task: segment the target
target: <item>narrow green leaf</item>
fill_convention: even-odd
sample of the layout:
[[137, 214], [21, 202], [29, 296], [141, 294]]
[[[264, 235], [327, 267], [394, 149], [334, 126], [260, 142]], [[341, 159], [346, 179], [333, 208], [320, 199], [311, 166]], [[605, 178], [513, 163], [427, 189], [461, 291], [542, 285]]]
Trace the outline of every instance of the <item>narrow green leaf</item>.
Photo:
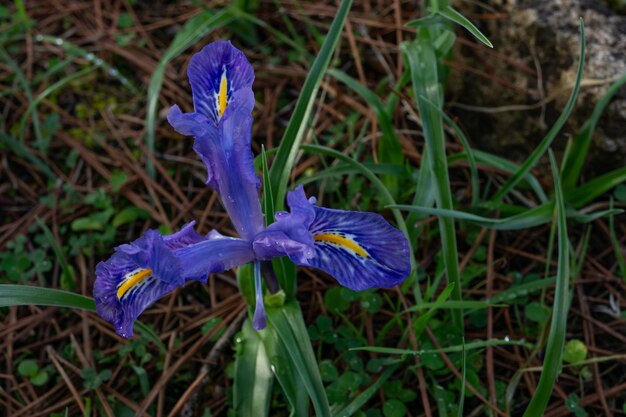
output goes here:
[[438, 13], [430, 14], [420, 18], [411, 21], [405, 24], [407, 25], [405, 26], [417, 28], [422, 27], [426, 27], [442, 25], [442, 24], [447, 23], [448, 20]]
[[445, 121], [452, 127], [465, 150], [470, 171], [472, 190], [472, 205], [476, 205], [480, 196], [480, 189], [476, 159], [474, 152], [469, 143], [465, 135], [458, 125], [442, 110], [429, 101], [426, 102], [431, 106], [433, 111], [439, 112]]
[[593, 179], [578, 187], [568, 193], [568, 203], [577, 208], [587, 204], [606, 192], [621, 184], [626, 183], [626, 167], [622, 167]]
[[289, 176], [295, 163], [296, 155], [308, 126], [308, 122], [319, 87], [341, 35], [343, 26], [353, 0], [342, 0], [332, 24], [318, 55], [313, 63], [296, 103], [293, 113], [282, 139], [276, 156], [272, 164], [269, 175], [274, 195], [275, 209], [280, 211], [283, 207]]
[[567, 196], [569, 190], [573, 189], [578, 182], [596, 126], [604, 110], [614, 96], [626, 83], [626, 74], [623, 74], [620, 78], [615, 81], [607, 90], [597, 103], [590, 118], [585, 122], [569, 147], [562, 165], [563, 166], [561, 176], [565, 195]]
[[82, 309], [91, 311], [95, 311], [95, 304], [92, 298], [81, 295], [61, 290], [22, 285], [0, 284], [0, 307], [26, 305], [36, 305], [53, 306]]
[[454, 289], [455, 283], [450, 283], [439, 295], [433, 303], [426, 313], [421, 314], [414, 322], [414, 330], [416, 339], [420, 338], [422, 333], [430, 320], [439, 307], [443, 305], [447, 301]]
[[471, 33], [476, 38], [487, 46], [493, 49], [493, 45], [485, 35], [481, 33], [479, 29], [470, 21], [460, 13], [454, 9], [450, 6], [443, 8], [439, 13], [444, 17], [455, 23], [456, 23], [463, 27]]
[[288, 302], [281, 308], [267, 308], [267, 315], [270, 324], [276, 331], [280, 339], [285, 346], [293, 364], [296, 368], [312, 401], [317, 417], [331, 417], [328, 401], [308, 334], [301, 312], [298, 306], [295, 302]]
[[[395, 129], [390, 116], [380, 98], [373, 92], [356, 80], [346, 74], [342, 71], [334, 69], [330, 69], [326, 72], [337, 79], [359, 95], [366, 101], [373, 110], [379, 123], [382, 134], [379, 142], [378, 155], [379, 159], [382, 163], [386, 163], [394, 165], [403, 165], [404, 161], [403, 152]], [[397, 196], [398, 192], [398, 183], [397, 178], [387, 176], [383, 176], [383, 180], [392, 195]]]
[[[54, 289], [22, 285], [0, 284], [0, 307], [35, 305], [61, 307], [86, 310], [96, 312], [95, 302], [92, 298], [66, 291]], [[150, 327], [138, 321], [134, 322], [134, 329], [141, 333], [158, 346], [162, 352], [166, 352], [166, 347]]]
[[[294, 264], [286, 257], [272, 259], [271, 263], [281, 287], [289, 297], [294, 297], [297, 290], [296, 285], [296, 269]], [[262, 149], [261, 158], [263, 173], [263, 206], [266, 226], [273, 222], [274, 210], [275, 204], [273, 199], [272, 186], [269, 177], [269, 171], [267, 161], [267, 155], [263, 146]]]
[[553, 276], [552, 278], [548, 278], [517, 285], [496, 295], [485, 301], [495, 304], [509, 303], [520, 297], [524, 297], [528, 295], [554, 285], [557, 281]]
[[492, 339], [494, 340], [478, 341], [456, 345], [438, 349], [430, 349], [414, 350], [393, 348], [381, 347], [363, 347], [353, 348], [349, 350], [358, 350], [374, 352], [383, 354], [400, 355], [407, 355], [420, 356], [425, 354], [442, 353], [452, 353], [461, 352], [464, 350], [470, 350], [481, 349], [492, 346], [505, 346], [509, 345], [520, 346], [526, 346], [531, 347], [531, 344], [523, 340], [512, 340]]
[[570, 248], [567, 230], [564, 199], [560, 183], [559, 170], [554, 156], [550, 150], [549, 155], [552, 168], [556, 201], [555, 216], [557, 223], [558, 247], [557, 274], [551, 324], [544, 356], [543, 367], [537, 388], [525, 412], [523, 417], [539, 417], [543, 415], [548, 402], [552, 394], [555, 382], [562, 367], [562, 358], [567, 326], [567, 319], [569, 307], [569, 299], [568, 295], [570, 274]]
[[395, 364], [386, 369], [374, 383], [362, 392], [347, 406], [334, 414], [334, 417], [349, 417], [358, 411], [372, 398], [395, 371], [399, 365]]
[[[516, 230], [525, 229], [545, 224], [551, 221], [555, 203], [549, 202], [515, 215], [499, 219], [489, 218], [462, 211], [441, 209], [429, 207], [420, 207], [404, 205], [388, 206], [391, 208], [428, 215], [451, 218], [473, 222], [492, 229], [501, 230]], [[619, 214], [623, 210], [615, 209], [589, 213], [581, 213], [574, 210], [566, 210], [566, 216], [571, 219], [580, 223], [588, 223], [613, 214]]]
[[575, 105], [579, 90], [583, 72], [585, 57], [585, 34], [583, 22], [581, 18], [580, 23], [580, 52], [579, 63], [574, 86], [570, 96], [562, 113], [558, 119], [543, 139], [520, 168], [493, 196], [492, 200], [498, 202], [502, 200], [518, 183], [538, 162], [548, 149], [554, 139], [567, 120]]
[[[474, 149], [473, 152], [477, 162], [484, 165], [501, 170], [507, 173], [512, 174], [516, 173], [519, 169], [519, 165], [506, 159], [496, 155]], [[529, 186], [541, 203], [547, 202], [548, 198], [539, 181], [530, 171], [523, 178], [520, 184]], [[452, 165], [458, 161], [469, 161], [469, 158], [466, 153], [456, 153], [458, 154], [453, 154], [448, 157], [448, 163]]]
[[[408, 59], [419, 113], [421, 117], [430, 165], [432, 170], [436, 204], [438, 208], [453, 210], [453, 202], [448, 171], [443, 123], [440, 112], [432, 110], [433, 105], [438, 108], [442, 108], [442, 98], [438, 76], [438, 61], [426, 30], [421, 30], [417, 42], [402, 44], [402, 50]], [[453, 300], [462, 301], [462, 292], [460, 276], [458, 265], [458, 255], [456, 239], [456, 233], [453, 219], [439, 217], [439, 227], [443, 256], [448, 282], [455, 284], [453, 292]], [[453, 312], [453, 321], [461, 327], [463, 314], [461, 309]]]
[[[430, 166], [430, 160], [428, 147], [424, 147], [421, 160], [421, 165], [418, 174], [415, 192], [412, 203], [413, 206], [431, 207], [435, 204], [435, 187], [432, 170]], [[421, 228], [417, 226], [418, 221], [426, 217], [426, 216], [420, 213], [413, 211], [407, 216], [406, 221], [410, 241], [412, 245], [416, 244]]]
[[[626, 282], [626, 262], [619, 239], [618, 239], [615, 231], [614, 216], [612, 213], [609, 217], [609, 226], [610, 236], [611, 242], [620, 271], [624, 282]], [[613, 199], [610, 203], [611, 210], [613, 206]]]
[[[321, 181], [328, 178], [335, 178], [341, 176], [359, 173], [361, 172], [354, 167], [348, 164], [340, 163], [325, 169], [317, 170], [313, 175], [297, 178], [297, 184], [307, 184]], [[408, 179], [409, 177], [405, 169], [395, 165], [385, 164], [363, 163], [363, 166], [375, 174], [380, 175], [394, 176], [398, 178], [403, 178]]]
[[287, 349], [275, 330], [271, 325], [266, 328], [258, 333], [264, 343], [265, 349], [271, 365], [273, 367], [275, 376], [279, 383], [291, 407], [291, 417], [309, 417], [309, 398], [303, 381], [294, 364], [290, 355], [288, 354]]
[[[37, 146], [44, 152], [46, 148], [45, 143], [41, 130], [40, 122], [38, 113], [37, 113], [32, 92], [32, 88], [20, 66], [11, 57], [4, 48], [0, 47], [0, 59], [6, 63], [12, 70], [17, 80], [22, 86], [23, 91], [28, 101], [29, 105], [33, 107], [32, 114], [33, 130], [35, 135]], [[19, 140], [24, 143], [25, 125], [19, 127], [20, 129]]]
[[473, 301], [469, 300], [457, 301], [448, 300], [443, 303], [431, 302], [427, 302], [417, 305], [412, 306], [403, 311], [403, 313], [412, 312], [419, 312], [430, 309], [434, 307], [438, 309], [461, 309], [468, 310], [485, 309], [491, 307], [506, 307], [508, 304], [495, 304], [484, 301]]
[[237, 341], [240, 347], [237, 352], [235, 364], [234, 395], [234, 406], [236, 415], [243, 417], [261, 417], [269, 415], [273, 379], [273, 375], [264, 345], [258, 333], [251, 326], [247, 319], [242, 326], [242, 338]]

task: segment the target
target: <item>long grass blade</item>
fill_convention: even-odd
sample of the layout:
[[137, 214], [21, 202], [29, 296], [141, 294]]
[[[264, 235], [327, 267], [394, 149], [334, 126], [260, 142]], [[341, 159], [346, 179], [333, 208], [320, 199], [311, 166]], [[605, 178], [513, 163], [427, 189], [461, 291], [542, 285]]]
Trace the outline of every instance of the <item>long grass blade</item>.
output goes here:
[[[519, 165], [504, 158], [485, 152], [474, 149], [473, 153], [477, 163], [501, 170], [512, 175], [519, 170]], [[547, 202], [548, 198], [539, 181], [531, 172], [528, 172], [519, 184], [522, 185], [528, 185], [535, 194], [539, 201], [543, 203]], [[448, 157], [448, 163], [451, 165], [459, 161], [469, 161], [469, 156], [464, 152], [462, 153], [453, 154]]]
[[[296, 290], [296, 269], [294, 264], [286, 257], [280, 257], [272, 260], [272, 266], [275, 272], [281, 287], [289, 297], [295, 296]], [[262, 147], [261, 157], [263, 172], [263, 209], [265, 216], [266, 225], [272, 224], [275, 211], [275, 204], [273, 199], [272, 186], [269, 177], [269, 172], [266, 153], [264, 147]]]
[[[329, 69], [327, 73], [337, 79], [359, 95], [368, 103], [373, 110], [378, 120], [382, 132], [382, 136], [379, 142], [378, 155], [380, 162], [395, 165], [403, 165], [404, 159], [402, 149], [395, 129], [390, 116], [381, 100], [376, 94], [360, 83], [342, 71], [334, 69]], [[397, 178], [384, 176], [382, 178], [393, 196], [397, 196], [398, 191], [398, 183]]]
[[[618, 264], [622, 278], [626, 283], [626, 260], [624, 256], [620, 242], [616, 234], [615, 230], [615, 226], [614, 217], [612, 213], [609, 217], [609, 224], [610, 238], [613, 250]], [[613, 204], [612, 199], [610, 203], [610, 207], [612, 210]]]
[[237, 416], [246, 417], [259, 417], [268, 416], [269, 412], [272, 389], [273, 375], [264, 345], [258, 333], [251, 326], [249, 320], [246, 320], [242, 327], [241, 349], [237, 353], [235, 364], [234, 395], [235, 412]]
[[359, 350], [392, 355], [409, 355], [420, 356], [425, 354], [442, 353], [452, 353], [461, 352], [464, 350], [470, 350], [481, 349], [492, 346], [505, 346], [509, 345], [518, 346], [531, 346], [531, 344], [523, 340], [510, 340], [494, 339], [492, 340], [478, 341], [445, 347], [446, 348], [434, 349], [430, 349], [414, 350], [393, 348], [381, 347], [365, 347], [353, 348], [350, 350]]
[[353, 0], [342, 0], [332, 24], [318, 55], [313, 63], [296, 103], [293, 113], [282, 139], [277, 153], [270, 170], [270, 181], [272, 185], [276, 210], [281, 210], [284, 205], [283, 201], [285, 196], [289, 177], [295, 162], [297, 152], [308, 127], [308, 122], [319, 87], [339, 40], [345, 20]]
[[258, 333], [263, 342], [271, 365], [274, 369], [274, 374], [282, 389], [291, 407], [291, 417], [309, 417], [309, 397], [303, 381], [294, 364], [293, 364], [285, 346], [274, 328], [269, 325], [266, 329]]
[[[434, 111], [427, 101], [440, 109], [443, 105], [439, 87], [437, 58], [433, 49], [427, 31], [421, 31], [418, 41], [408, 44], [404, 44], [402, 49], [408, 59], [419, 111], [421, 116], [425, 139], [431, 168], [433, 172], [433, 179], [437, 208], [453, 210], [453, 200], [450, 185], [442, 118], [440, 112]], [[450, 218], [439, 218], [440, 236], [445, 267], [449, 283], [455, 283], [452, 296], [455, 301], [462, 301], [462, 296], [454, 220]], [[453, 311], [453, 319], [456, 325], [462, 326], [463, 310]]]
[[397, 364], [391, 366], [385, 370], [375, 382], [361, 393], [347, 406], [334, 414], [334, 417], [350, 417], [361, 409], [378, 391], [395, 371], [398, 366]]
[[66, 291], [54, 289], [30, 286], [22, 285], [0, 284], [0, 307], [27, 305], [33, 305], [54, 306], [72, 308], [94, 311], [96, 310], [94, 300], [88, 297]]
[[608, 173], [595, 178], [569, 192], [567, 202], [577, 208], [587, 204], [606, 192], [623, 183], [626, 183], [626, 167], [622, 167]]
[[464, 16], [450, 6], [447, 6], [438, 12], [447, 19], [453, 22], [458, 24], [464, 28], [480, 41], [488, 47], [493, 48], [493, 44], [489, 40], [475, 25]]
[[[33, 305], [62, 307], [75, 309], [79, 309], [96, 312], [96, 305], [92, 298], [82, 295], [62, 290], [40, 287], [22, 285], [4, 284], [0, 284], [0, 307]], [[161, 351], [165, 352], [166, 348], [162, 341], [155, 334], [151, 328], [138, 321], [134, 323], [134, 328], [153, 342]]]
[[547, 150], [567, 120], [575, 105], [579, 90], [583, 72], [585, 57], [585, 37], [584, 24], [581, 18], [580, 23], [580, 49], [579, 64], [573, 89], [562, 113], [553, 126], [520, 168], [493, 196], [492, 200], [498, 202], [502, 200], [540, 160]]
[[[552, 214], [554, 211], [554, 203], [549, 202], [515, 215], [499, 219], [489, 218], [466, 212], [455, 210], [448, 210], [429, 207], [420, 207], [405, 205], [388, 206], [391, 208], [433, 216], [444, 217], [473, 222], [482, 226], [498, 230], [516, 230], [525, 229], [545, 224], [552, 220]], [[607, 216], [622, 213], [623, 211], [619, 209], [611, 209], [590, 213], [581, 213], [574, 210], [566, 210], [566, 217], [581, 223], [588, 223]]]
[[542, 416], [549, 400], [557, 377], [561, 370], [563, 350], [565, 340], [569, 305], [569, 299], [568, 295], [570, 275], [570, 249], [567, 228], [564, 199], [560, 183], [559, 171], [553, 153], [549, 153], [552, 169], [556, 201], [555, 216], [557, 223], [558, 247], [557, 274], [552, 317], [543, 364], [543, 369], [535, 392], [525, 412], [523, 417], [538, 417]]
[[470, 171], [472, 191], [472, 205], [476, 205], [480, 196], [480, 189], [476, 159], [474, 152], [461, 128], [442, 110], [429, 101], [426, 102], [431, 106], [432, 110], [440, 113], [445, 122], [451, 126], [455, 132], [465, 150]]
[[563, 166], [561, 175], [565, 196], [569, 190], [574, 188], [578, 182], [596, 126], [604, 110], [614, 96], [626, 83], [626, 73], [615, 81], [607, 90], [597, 103], [590, 118], [585, 122], [566, 153], [567, 157], [563, 161]]
[[301, 378], [313, 404], [317, 417], [330, 417], [331, 414], [326, 394], [319, 371], [306, 326], [299, 308], [294, 302], [288, 302], [281, 308], [267, 308], [267, 315], [270, 325], [274, 328], [285, 348], [291, 360]]

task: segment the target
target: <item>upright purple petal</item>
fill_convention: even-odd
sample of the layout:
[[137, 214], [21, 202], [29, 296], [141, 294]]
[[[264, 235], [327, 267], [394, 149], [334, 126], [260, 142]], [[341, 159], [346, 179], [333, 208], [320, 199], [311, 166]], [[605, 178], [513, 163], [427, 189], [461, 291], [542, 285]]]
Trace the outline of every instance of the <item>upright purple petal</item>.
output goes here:
[[[312, 205], [312, 201], [307, 200], [302, 187], [298, 188], [288, 196], [291, 213], [280, 217], [254, 240], [253, 246], [259, 256], [269, 255], [276, 256], [280, 254], [289, 256], [297, 264], [315, 267], [329, 273], [342, 285], [354, 290], [363, 290], [371, 288], [389, 288], [402, 282], [410, 273], [409, 245], [405, 236], [380, 216], [373, 213], [327, 209]], [[281, 248], [291, 249], [300, 246], [303, 250], [290, 252]], [[281, 231], [282, 235], [266, 233]], [[302, 229], [306, 229], [308, 237], [303, 234]], [[300, 224], [296, 219], [303, 220]], [[312, 254], [310, 251], [312, 241]]]
[[254, 80], [254, 70], [242, 52], [231, 45], [230, 41], [216, 41], [206, 46], [192, 57], [187, 72], [192, 89], [195, 112], [210, 118], [216, 124], [218, 123], [235, 92], [241, 89], [250, 89]]
[[[206, 165], [208, 174], [207, 183], [219, 193], [223, 204], [240, 236], [246, 239], [250, 239], [263, 229], [264, 223], [258, 196], [259, 180], [254, 170], [251, 143], [252, 112], [254, 105], [254, 97], [251, 87], [254, 76], [252, 68], [241, 52], [227, 42], [216, 42], [206, 47], [193, 58], [188, 72], [193, 89], [195, 112], [183, 114], [176, 105], [171, 108], [168, 115], [168, 120], [179, 133], [195, 136], [194, 149]], [[228, 85], [227, 96], [222, 89], [224, 85]]]

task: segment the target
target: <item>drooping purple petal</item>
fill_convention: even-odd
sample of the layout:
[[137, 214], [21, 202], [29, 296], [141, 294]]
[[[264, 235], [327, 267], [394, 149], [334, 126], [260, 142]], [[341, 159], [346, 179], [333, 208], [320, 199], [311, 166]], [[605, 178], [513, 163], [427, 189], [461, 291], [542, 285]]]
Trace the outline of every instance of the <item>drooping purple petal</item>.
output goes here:
[[98, 313], [106, 320], [113, 324], [117, 333], [124, 337], [131, 337], [133, 333], [133, 324], [142, 312], [156, 301], [190, 280], [199, 281], [205, 283], [209, 274], [223, 271], [253, 260], [254, 256], [251, 243], [240, 239], [230, 238], [213, 231], [207, 238], [201, 236], [194, 231], [192, 221], [175, 234], [164, 236], [154, 230], [147, 231], [143, 236], [131, 243], [119, 246], [111, 258], [98, 264], [96, 268], [96, 281], [94, 285], [94, 296]]
[[96, 268], [96, 281], [94, 285], [94, 296], [98, 313], [106, 320], [113, 324], [117, 333], [124, 337], [133, 336], [132, 325], [140, 314], [157, 300], [185, 283], [182, 265], [174, 254], [176, 250], [187, 245], [198, 243], [204, 239], [193, 230], [193, 223], [190, 223], [177, 233], [164, 237], [158, 231], [150, 230], [132, 243], [119, 246], [111, 258], [98, 264]]
[[[342, 285], [354, 290], [363, 290], [371, 288], [389, 288], [402, 282], [410, 274], [410, 262], [408, 241], [402, 232], [393, 227], [379, 215], [372, 213], [328, 209], [314, 206], [306, 197], [301, 186], [288, 196], [291, 213], [277, 218], [277, 222], [269, 227], [280, 230], [295, 242], [287, 243], [280, 239], [273, 243], [270, 238], [262, 233], [258, 236], [264, 240], [262, 248], [273, 247], [272, 256], [278, 256], [281, 247], [292, 247], [298, 244], [308, 247], [308, 242], [313, 241], [313, 256], [300, 252], [295, 254], [283, 251], [283, 255], [289, 256], [295, 263], [318, 268], [330, 274]], [[309, 239], [302, 238], [301, 228], [307, 228]], [[304, 220], [298, 225], [294, 220], [298, 218]], [[256, 239], [253, 247], [258, 252]], [[311, 211], [314, 215], [311, 220]]]

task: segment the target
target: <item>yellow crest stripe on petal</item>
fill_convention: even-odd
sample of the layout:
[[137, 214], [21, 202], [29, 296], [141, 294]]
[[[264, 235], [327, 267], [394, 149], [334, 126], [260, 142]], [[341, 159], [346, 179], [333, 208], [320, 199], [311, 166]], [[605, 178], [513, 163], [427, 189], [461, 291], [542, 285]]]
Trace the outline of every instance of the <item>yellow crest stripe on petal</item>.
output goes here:
[[127, 275], [124, 280], [119, 286], [117, 290], [117, 296], [119, 300], [132, 288], [136, 285], [142, 282], [143, 280], [152, 275], [152, 269], [141, 269], [132, 272]]
[[342, 236], [338, 234], [330, 233], [324, 233], [320, 234], [314, 235], [314, 239], [315, 241], [331, 243], [351, 250], [361, 257], [368, 257], [368, 253], [357, 243], [353, 240], [349, 238]]
[[223, 116], [227, 106], [227, 100], [228, 82], [225, 71], [222, 76], [220, 84], [220, 88], [218, 96], [218, 105], [219, 117]]

